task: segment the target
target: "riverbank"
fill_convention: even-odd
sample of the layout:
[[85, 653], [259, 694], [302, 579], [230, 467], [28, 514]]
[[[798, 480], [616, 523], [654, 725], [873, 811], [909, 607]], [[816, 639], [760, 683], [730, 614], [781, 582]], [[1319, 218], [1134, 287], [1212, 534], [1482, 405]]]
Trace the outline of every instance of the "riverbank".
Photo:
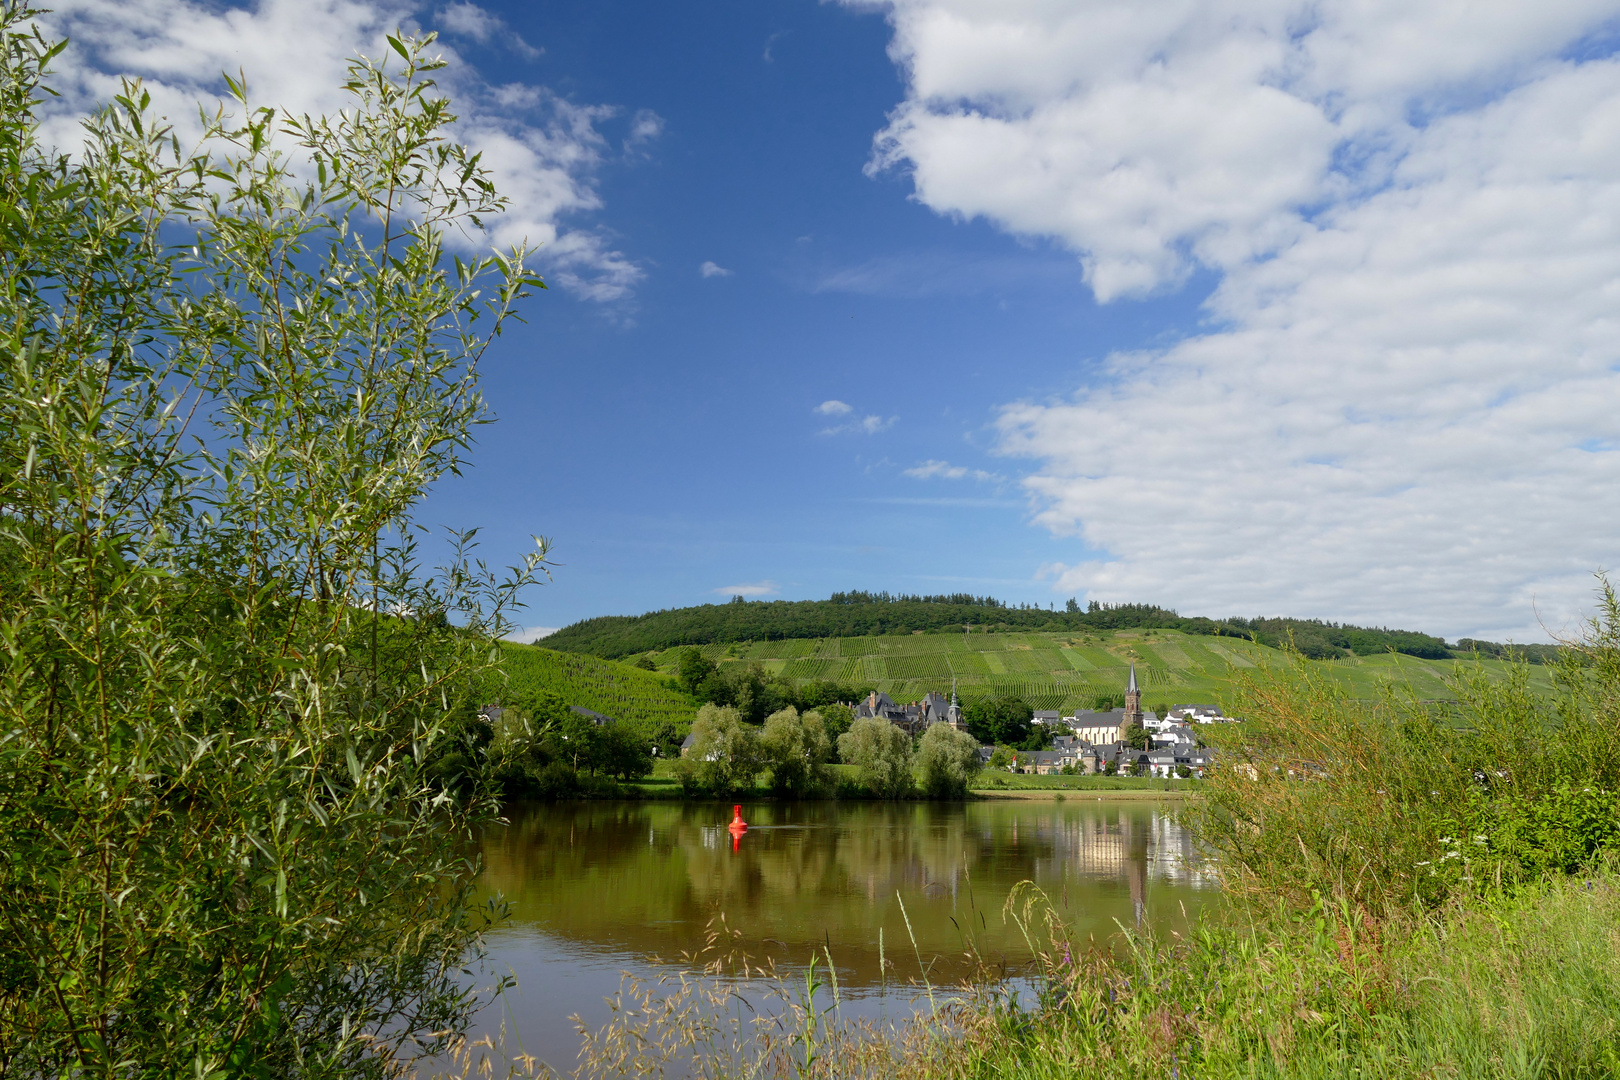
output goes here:
[[[968, 790], [969, 799], [1058, 799], [1076, 797], [1109, 801], [1119, 799], [1157, 799], [1182, 800], [1197, 796], [1201, 781], [1113, 776], [1029, 775], [982, 771]], [[659, 761], [650, 776], [618, 785], [616, 790], [605, 790], [600, 797], [704, 802], [716, 800], [717, 795], [684, 791], [676, 778], [673, 761]], [[856, 773], [851, 766], [831, 765], [835, 788], [832, 798], [864, 798], [856, 789]], [[727, 797], [750, 800], [770, 800], [775, 798], [769, 788], [762, 787]]]
[[976, 800], [1055, 801], [1164, 801], [1181, 802], [1199, 798], [1197, 791], [1176, 790], [1170, 791], [1146, 789], [1068, 791], [1047, 789], [993, 789], [983, 790], [975, 789], [969, 791], [969, 797]]

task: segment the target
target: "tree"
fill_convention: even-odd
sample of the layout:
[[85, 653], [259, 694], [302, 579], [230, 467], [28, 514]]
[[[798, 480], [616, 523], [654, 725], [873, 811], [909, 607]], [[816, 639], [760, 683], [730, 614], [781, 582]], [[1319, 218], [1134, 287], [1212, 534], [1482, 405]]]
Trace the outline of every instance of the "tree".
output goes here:
[[1152, 732], [1137, 723], [1133, 722], [1123, 725], [1118, 739], [1122, 745], [1135, 749], [1152, 749]]
[[789, 707], [771, 715], [766, 721], [759, 741], [762, 758], [772, 771], [772, 787], [779, 795], [803, 796], [819, 788], [825, 779], [825, 766], [832, 749], [821, 715], [813, 711], [800, 714], [796, 709]]
[[1033, 710], [1029, 704], [1016, 697], [1003, 695], [998, 697], [971, 701], [964, 710], [964, 718], [968, 731], [982, 743], [1000, 745], [1019, 746], [1029, 739]]
[[682, 689], [692, 695], [699, 696], [706, 682], [716, 674], [717, 666], [703, 654], [702, 650], [694, 647], [683, 650], [678, 661], [677, 672], [677, 679]]
[[687, 756], [680, 760], [679, 767], [687, 783], [715, 793], [730, 794], [752, 788], [757, 774], [764, 766], [760, 751], [758, 730], [745, 723], [736, 709], [728, 706], [705, 705], [698, 713], [692, 728], [694, 740]]
[[653, 770], [653, 739], [634, 725], [623, 720], [598, 727], [594, 761], [604, 774], [626, 781], [648, 776]]
[[458, 537], [442, 573], [418, 567], [413, 510], [430, 487], [456, 470], [485, 411], [478, 390], [478, 357], [531, 285], [521, 253], [452, 261], [442, 242], [504, 206], [476, 158], [446, 137], [455, 116], [433, 87], [427, 39], [391, 38], [389, 60], [350, 65], [351, 107], [332, 120], [255, 109], [235, 82], [232, 108], [205, 116], [205, 150], [184, 151], [136, 83], [86, 124], [86, 151], [74, 161], [38, 144], [34, 111], [53, 46], [41, 39], [26, 5], [0, 6], [0, 571], [0, 993], [0, 1062], [15, 1076], [149, 1075], [350, 1077], [391, 1075], [390, 1052], [417, 1042], [431, 1051], [465, 1025], [474, 997], [460, 972], [481, 924], [473, 911], [464, 838], [496, 809], [477, 782], [448, 795], [430, 768], [476, 728], [474, 691], [493, 670], [515, 595], [540, 572], [543, 549], [506, 577], [487, 574]]
[[955, 729], [944, 723], [934, 723], [929, 726], [919, 741], [916, 756], [923, 791], [933, 798], [960, 798], [965, 796], [969, 784], [981, 767], [978, 742], [969, 734]]
[[852, 708], [842, 704], [835, 703], [819, 706], [816, 710], [822, 716], [825, 729], [834, 751], [833, 759], [840, 758], [837, 753], [838, 741], [850, 728], [854, 719], [854, 712]]
[[998, 746], [993, 751], [987, 764], [988, 768], [1004, 770], [1009, 768], [1014, 764], [1016, 756], [1012, 750], [1003, 746]]
[[907, 734], [889, 721], [874, 717], [862, 717], [855, 720], [848, 731], [838, 739], [839, 754], [844, 762], [855, 767], [860, 781], [871, 793], [882, 798], [897, 798], [908, 794], [913, 786], [912, 767], [912, 742]]

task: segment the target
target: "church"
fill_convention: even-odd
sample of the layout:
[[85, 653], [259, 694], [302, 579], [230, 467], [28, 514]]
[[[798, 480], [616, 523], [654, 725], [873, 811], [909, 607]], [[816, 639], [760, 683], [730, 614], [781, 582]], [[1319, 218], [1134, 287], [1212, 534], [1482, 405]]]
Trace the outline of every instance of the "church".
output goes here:
[[1142, 711], [1141, 694], [1133, 662], [1130, 669], [1123, 708], [1101, 712], [1093, 711], [1077, 711], [1074, 716], [1062, 718], [1062, 722], [1068, 725], [1078, 739], [1098, 746], [1120, 742], [1126, 728], [1132, 725], [1141, 726], [1149, 719], [1157, 719], [1156, 714]]

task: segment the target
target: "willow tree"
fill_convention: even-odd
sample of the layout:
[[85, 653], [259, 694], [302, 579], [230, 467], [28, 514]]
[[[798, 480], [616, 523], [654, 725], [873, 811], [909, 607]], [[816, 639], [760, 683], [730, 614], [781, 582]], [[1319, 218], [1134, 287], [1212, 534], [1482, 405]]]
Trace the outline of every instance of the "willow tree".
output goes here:
[[478, 392], [477, 361], [536, 280], [518, 252], [462, 260], [444, 247], [504, 205], [475, 156], [447, 137], [451, 106], [434, 88], [430, 39], [390, 38], [387, 61], [357, 60], [348, 71], [349, 108], [329, 119], [250, 106], [245, 86], [232, 81], [229, 105], [201, 114], [203, 138], [190, 150], [154, 115], [138, 82], [87, 121], [83, 149], [70, 157], [39, 144], [37, 114], [54, 45], [39, 35], [25, 6], [0, 7], [0, 652], [0, 1075], [342, 1076], [387, 1073], [405, 1054], [463, 1026], [472, 1000], [458, 971], [479, 930], [462, 843], [488, 805], [435, 792], [424, 773], [479, 679], [490, 671], [504, 612], [541, 568], [542, 549], [510, 572], [489, 573], [460, 542], [443, 569], [419, 568], [413, 510], [432, 483], [455, 471], [485, 411]]

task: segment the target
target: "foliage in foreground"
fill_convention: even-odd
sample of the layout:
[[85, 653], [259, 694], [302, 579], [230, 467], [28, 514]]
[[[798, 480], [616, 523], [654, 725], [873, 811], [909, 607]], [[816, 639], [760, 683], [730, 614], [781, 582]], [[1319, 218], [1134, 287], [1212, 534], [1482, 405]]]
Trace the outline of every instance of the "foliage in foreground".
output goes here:
[[1257, 672], [1240, 683], [1246, 722], [1213, 730], [1219, 765], [1204, 782], [1205, 799], [1186, 819], [1219, 856], [1227, 889], [1251, 895], [1285, 898], [1298, 909], [1318, 894], [1342, 899], [1376, 916], [1415, 904], [1435, 906], [1455, 895], [1518, 887], [1550, 873], [1577, 873], [1620, 843], [1620, 601], [1606, 581], [1600, 589], [1600, 611], [1582, 640], [1562, 649], [1552, 701], [1531, 695], [1522, 665], [1501, 681], [1461, 664], [1453, 681], [1459, 704], [1443, 709], [1394, 694], [1376, 703], [1355, 702], [1308, 664]]
[[502, 581], [463, 554], [431, 578], [416, 568], [411, 512], [429, 486], [455, 469], [483, 412], [476, 361], [529, 284], [520, 257], [451, 262], [441, 238], [503, 205], [474, 158], [443, 137], [454, 118], [433, 88], [425, 41], [390, 39], [397, 57], [350, 66], [351, 109], [333, 120], [254, 109], [233, 83], [235, 114], [203, 115], [204, 148], [184, 151], [136, 83], [86, 124], [86, 149], [77, 163], [37, 144], [34, 111], [52, 46], [33, 33], [25, 6], [0, 7], [0, 791], [0, 1073], [9, 1076], [349, 1076], [385, 1074], [416, 1039], [431, 1045], [463, 1028], [471, 1002], [459, 970], [480, 926], [469, 912], [463, 837], [489, 806], [440, 798], [423, 773], [507, 625], [500, 612], [539, 569], [535, 560]]

